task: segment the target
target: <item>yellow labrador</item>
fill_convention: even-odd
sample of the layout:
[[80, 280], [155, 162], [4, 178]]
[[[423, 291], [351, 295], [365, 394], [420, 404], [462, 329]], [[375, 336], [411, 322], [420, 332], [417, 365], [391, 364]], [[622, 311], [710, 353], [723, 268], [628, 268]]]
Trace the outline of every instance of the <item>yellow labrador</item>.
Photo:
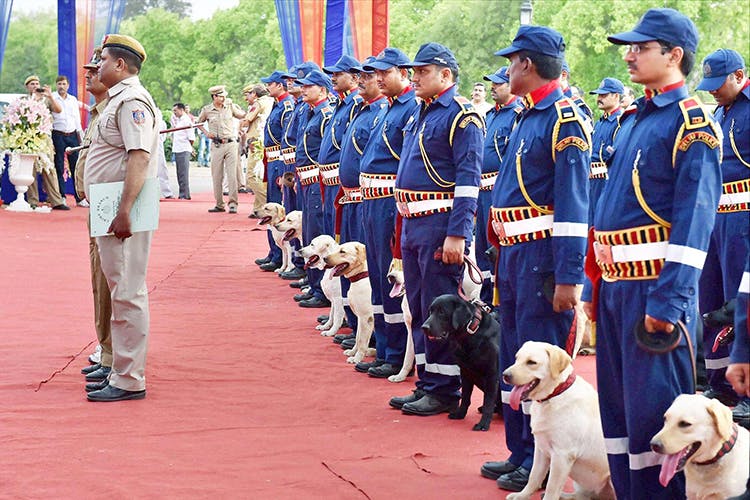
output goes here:
[[326, 266], [325, 259], [330, 254], [338, 251], [339, 246], [330, 235], [323, 234], [314, 238], [309, 245], [301, 249], [300, 253], [305, 262], [305, 266], [325, 271], [321, 283], [322, 291], [331, 303], [328, 320], [324, 324], [315, 326], [320, 331], [322, 336], [334, 336], [342, 326], [345, 314], [340, 278], [333, 276], [333, 268]]
[[367, 356], [375, 356], [375, 350], [368, 347], [374, 327], [373, 307], [371, 300], [371, 287], [368, 275], [365, 246], [358, 242], [348, 242], [339, 246], [338, 251], [330, 254], [324, 259], [327, 265], [333, 267], [333, 275], [338, 277], [343, 276], [350, 280], [351, 284], [348, 295], [349, 305], [352, 311], [357, 317], [358, 322], [354, 349], [344, 351], [348, 363], [359, 363]]
[[530, 410], [530, 425], [535, 440], [534, 461], [528, 484], [521, 492], [508, 495], [509, 500], [529, 499], [540, 487], [549, 470], [549, 476], [544, 496], [545, 500], [554, 500], [560, 498], [568, 476], [574, 481], [576, 498], [615, 499], [615, 494], [611, 481], [599, 411], [597, 392], [589, 383], [574, 373], [571, 357], [562, 349], [547, 343], [527, 341], [517, 352], [515, 363], [503, 372], [503, 380], [514, 387], [510, 396], [510, 405], [517, 410], [523, 400], [532, 399]]
[[283, 206], [277, 203], [267, 203], [253, 212], [259, 220], [258, 225], [268, 225], [270, 229], [275, 243], [281, 249], [282, 255], [282, 262], [281, 267], [276, 271], [280, 273], [293, 270], [291, 239], [300, 238], [302, 230], [302, 213], [298, 211], [294, 211], [287, 214]]
[[742, 494], [745, 490], [750, 470], [750, 436], [747, 429], [733, 423], [731, 410], [716, 400], [699, 395], [679, 395], [664, 414], [664, 427], [651, 439], [651, 448], [657, 453], [667, 455], [661, 466], [660, 483], [665, 486], [678, 471], [685, 469], [687, 499], [721, 500]]

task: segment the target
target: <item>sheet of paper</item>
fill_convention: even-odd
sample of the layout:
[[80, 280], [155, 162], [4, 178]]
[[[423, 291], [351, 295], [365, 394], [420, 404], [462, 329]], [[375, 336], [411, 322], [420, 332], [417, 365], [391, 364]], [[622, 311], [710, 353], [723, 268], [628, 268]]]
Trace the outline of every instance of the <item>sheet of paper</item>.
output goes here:
[[[124, 186], [124, 181], [107, 183], [93, 184], [89, 187], [90, 201], [90, 224], [92, 237], [104, 236], [112, 233], [107, 232], [118, 210]], [[157, 178], [148, 178], [145, 182], [130, 212], [131, 224], [131, 232], [151, 231], [158, 228], [159, 210], [159, 200], [160, 196]]]

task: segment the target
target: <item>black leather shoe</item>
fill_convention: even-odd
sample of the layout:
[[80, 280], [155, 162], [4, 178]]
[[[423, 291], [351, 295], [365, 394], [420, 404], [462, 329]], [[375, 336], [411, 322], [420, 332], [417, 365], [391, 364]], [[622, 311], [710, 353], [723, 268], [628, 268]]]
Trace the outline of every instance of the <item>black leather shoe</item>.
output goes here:
[[290, 288], [300, 289], [308, 285], [308, 281], [306, 277], [296, 281], [295, 281], [289, 284]]
[[337, 334], [334, 336], [332, 341], [336, 344], [340, 344], [344, 341], [348, 339], [355, 339], [356, 337], [356, 333], [352, 332], [353, 333], [345, 334]]
[[401, 409], [404, 414], [424, 416], [430, 416], [442, 413], [448, 413], [454, 411], [458, 405], [458, 400], [445, 401], [431, 394], [427, 393], [423, 397], [416, 401], [404, 404]]
[[260, 269], [267, 272], [272, 272], [279, 268], [281, 265], [280, 263], [272, 261], [271, 261], [264, 264], [260, 265]]
[[403, 405], [414, 402], [420, 399], [426, 395], [424, 391], [420, 389], [415, 389], [410, 395], [401, 397], [394, 397], [389, 400], [389, 405], [394, 408], [398, 409], [402, 409]]
[[354, 347], [356, 343], [356, 335], [355, 338], [346, 339], [341, 342], [340, 346], [343, 350], [350, 349], [354, 348]]
[[738, 404], [740, 399], [738, 395], [732, 392], [721, 392], [709, 386], [703, 393], [703, 397], [704, 396], [710, 399], [715, 399], [717, 400], [726, 406], [730, 407], [734, 406]]
[[85, 380], [89, 382], [101, 381], [106, 379], [109, 375], [111, 371], [111, 367], [102, 366], [97, 370], [93, 371], [85, 376]]
[[481, 466], [480, 473], [483, 477], [496, 480], [503, 475], [512, 472], [520, 466], [517, 465], [507, 460], [505, 461], [494, 461], [486, 462]]
[[401, 365], [393, 365], [389, 363], [384, 363], [379, 366], [375, 366], [370, 368], [367, 372], [369, 376], [376, 378], [386, 378], [392, 375], [395, 375], [399, 373], [401, 369]]
[[88, 393], [95, 391], [98, 391], [103, 389], [109, 385], [109, 380], [107, 379], [102, 380], [104, 381], [99, 382], [95, 382], [89, 383], [85, 385], [85, 391]]
[[385, 360], [381, 359], [376, 359], [371, 362], [360, 362], [355, 365], [355, 370], [361, 373], [367, 373], [369, 369], [375, 368], [381, 366], [385, 364]]
[[297, 268], [295, 268], [291, 271], [280, 273], [280, 277], [285, 280], [298, 280], [304, 277], [306, 274], [304, 270]]
[[67, 205], [63, 204], [59, 204], [52, 207], [52, 210], [56, 210], [67, 211], [72, 210]]
[[85, 375], [86, 375], [100, 369], [101, 368], [101, 364], [100, 363], [96, 363], [88, 366], [81, 369], [81, 373]]
[[531, 472], [523, 467], [518, 467], [511, 472], [501, 475], [497, 480], [497, 484], [500, 489], [503, 489], [508, 491], [519, 492], [524, 489], [528, 482]]
[[300, 307], [307, 308], [328, 308], [332, 305], [327, 299], [316, 297], [312, 297], [312, 298], [305, 300], [300, 301], [298, 304]]
[[316, 319], [316, 321], [320, 324], [324, 324], [328, 321], [329, 317], [329, 315], [325, 314], [321, 315], [319, 315]]
[[299, 302], [313, 298], [315, 296], [311, 293], [302, 293], [298, 294], [294, 294], [293, 298], [295, 302]]
[[732, 411], [733, 421], [744, 427], [750, 429], [750, 399], [744, 397], [735, 407]]
[[107, 385], [106, 387], [100, 390], [88, 393], [87, 397], [89, 401], [96, 402], [111, 402], [129, 400], [144, 399], [146, 395], [146, 390], [138, 391], [128, 391], [117, 388], [111, 385]]
[[255, 264], [260, 265], [266, 264], [270, 262], [271, 262], [271, 257], [267, 256], [268, 257], [254, 259]]
[[224, 208], [220, 208], [215, 206], [207, 211], [210, 213], [218, 213], [225, 212], [225, 210]]

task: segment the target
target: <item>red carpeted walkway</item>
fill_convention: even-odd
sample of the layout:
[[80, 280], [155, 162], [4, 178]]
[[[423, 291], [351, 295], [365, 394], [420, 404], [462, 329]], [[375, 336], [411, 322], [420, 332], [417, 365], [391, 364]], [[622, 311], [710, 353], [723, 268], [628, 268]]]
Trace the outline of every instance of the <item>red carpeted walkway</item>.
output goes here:
[[[48, 214], [18, 214], [0, 210], [0, 360], [0, 498], [88, 498], [135, 499], [148, 498], [359, 499], [505, 498], [493, 481], [479, 477], [482, 462], [505, 457], [502, 421], [495, 420], [490, 432], [472, 432], [481, 398], [478, 390], [466, 421], [450, 421], [446, 415], [424, 418], [403, 415], [386, 404], [391, 396], [408, 394], [413, 388], [413, 378], [400, 385], [370, 378], [346, 364], [340, 348], [313, 330], [314, 318], [325, 310], [302, 310], [292, 300], [293, 290], [273, 273], [262, 273], [251, 260], [266, 253], [266, 237], [247, 216], [252, 198], [241, 194], [241, 215], [207, 214], [211, 196], [203, 193], [189, 202], [162, 202], [160, 226], [153, 241], [148, 280], [152, 317], [145, 400], [105, 404], [86, 402], [81, 371], [95, 344], [85, 219], [89, 211], [80, 208]], [[578, 358], [578, 372], [593, 381], [593, 358]]]

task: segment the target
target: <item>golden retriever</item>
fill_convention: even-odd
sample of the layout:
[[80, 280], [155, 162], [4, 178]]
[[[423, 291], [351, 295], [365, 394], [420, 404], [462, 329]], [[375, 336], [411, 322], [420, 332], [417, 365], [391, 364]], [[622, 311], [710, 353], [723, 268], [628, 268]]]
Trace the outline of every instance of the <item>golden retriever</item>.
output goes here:
[[733, 422], [731, 410], [715, 399], [709, 399], [701, 395], [682, 395], [677, 397], [664, 414], [664, 427], [651, 439], [651, 447], [654, 452], [667, 455], [661, 466], [660, 481], [665, 487], [677, 472], [684, 469], [686, 480], [687, 499], [721, 500], [742, 494], [745, 490], [750, 469], [749, 431]]
[[292, 261], [292, 253], [291, 240], [295, 238], [300, 238], [302, 231], [302, 213], [299, 211], [294, 211], [287, 214], [283, 206], [277, 203], [267, 203], [253, 212], [258, 219], [258, 225], [268, 225], [271, 231], [273, 239], [277, 246], [281, 249], [282, 255], [282, 262], [280, 267], [275, 271], [279, 273], [294, 270], [294, 265]]
[[348, 242], [339, 246], [338, 251], [330, 254], [324, 259], [327, 265], [333, 267], [333, 275], [338, 277], [343, 276], [351, 281], [348, 296], [350, 308], [358, 319], [355, 345], [353, 349], [344, 351], [348, 363], [359, 363], [367, 356], [374, 356], [376, 350], [368, 347], [374, 327], [373, 308], [371, 298], [372, 291], [367, 271], [366, 248], [361, 242]]
[[517, 351], [515, 363], [503, 372], [503, 381], [514, 386], [510, 396], [510, 405], [517, 410], [523, 400], [532, 399], [530, 410], [530, 423], [535, 442], [533, 466], [527, 486], [521, 492], [508, 495], [509, 500], [529, 499], [540, 487], [548, 471], [549, 476], [544, 496], [545, 500], [554, 500], [560, 498], [568, 475], [574, 481], [576, 498], [615, 499], [615, 494], [611, 481], [599, 411], [597, 391], [587, 382], [574, 374], [571, 357], [561, 348], [547, 343], [528, 341]]

